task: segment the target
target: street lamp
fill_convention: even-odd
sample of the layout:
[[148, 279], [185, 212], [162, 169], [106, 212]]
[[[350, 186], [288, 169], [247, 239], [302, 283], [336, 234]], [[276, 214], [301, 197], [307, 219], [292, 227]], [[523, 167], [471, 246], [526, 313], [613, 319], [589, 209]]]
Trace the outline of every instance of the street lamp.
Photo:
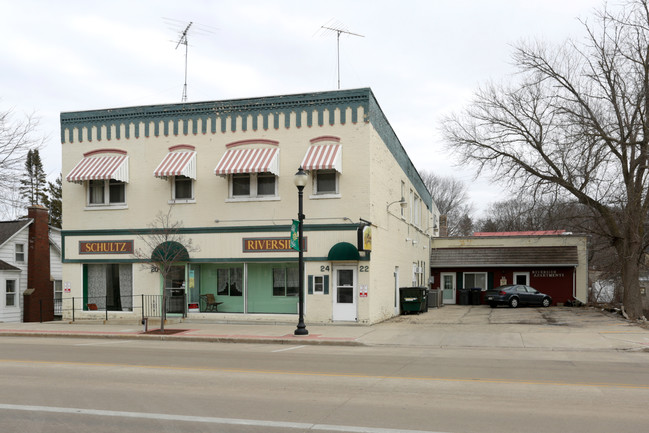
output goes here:
[[298, 190], [298, 240], [299, 262], [299, 281], [298, 304], [298, 310], [299, 316], [297, 328], [294, 332], [294, 335], [308, 335], [308, 331], [304, 322], [304, 268], [303, 245], [303, 222], [304, 218], [303, 209], [303, 190], [307, 182], [308, 176], [300, 165], [298, 172], [294, 175], [294, 182]]

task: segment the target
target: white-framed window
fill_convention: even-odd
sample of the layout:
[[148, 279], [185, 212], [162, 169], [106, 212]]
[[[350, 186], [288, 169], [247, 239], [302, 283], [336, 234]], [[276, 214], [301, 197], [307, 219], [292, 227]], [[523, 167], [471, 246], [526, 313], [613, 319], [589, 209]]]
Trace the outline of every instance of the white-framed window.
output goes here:
[[62, 280], [54, 280], [53, 284], [54, 290], [54, 315], [59, 317], [62, 313], [62, 299], [63, 295]]
[[17, 306], [17, 280], [13, 279], [5, 279], [5, 307], [13, 307]]
[[415, 194], [414, 197], [414, 218], [413, 223], [416, 227], [420, 227], [421, 225], [421, 201], [419, 197]]
[[339, 175], [337, 171], [333, 170], [315, 170], [313, 177], [313, 190], [315, 195], [335, 195], [339, 194]]
[[230, 175], [229, 180], [230, 199], [252, 199], [277, 198], [277, 176], [271, 173], [241, 173]]
[[[404, 181], [401, 181], [401, 197], [405, 200], [406, 195], [405, 194], [406, 189]], [[406, 210], [404, 207], [400, 207], [400, 212], [402, 220], [403, 219], [405, 219], [405, 214]]]
[[325, 279], [323, 275], [317, 275], [313, 277], [313, 289], [314, 293], [318, 294], [322, 294], [324, 293], [325, 283]]
[[178, 176], [174, 176], [172, 184], [172, 197], [174, 201], [189, 201], [194, 200], [194, 181], [192, 178], [185, 176], [182, 175]]
[[88, 189], [87, 202], [88, 206], [101, 206], [122, 205], [126, 204], [125, 187], [125, 182], [110, 179], [112, 180], [92, 180], [88, 181]]
[[15, 262], [17, 263], [21, 263], [25, 262], [25, 245], [23, 244], [19, 243], [15, 244]]
[[467, 289], [476, 288], [480, 288], [484, 291], [487, 290], [487, 272], [463, 272], [464, 283], [463, 287]]

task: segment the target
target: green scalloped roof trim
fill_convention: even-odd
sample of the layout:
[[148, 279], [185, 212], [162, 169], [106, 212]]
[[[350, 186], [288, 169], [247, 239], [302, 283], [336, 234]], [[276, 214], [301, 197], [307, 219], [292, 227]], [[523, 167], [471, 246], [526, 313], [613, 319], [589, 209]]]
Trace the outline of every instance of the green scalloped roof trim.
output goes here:
[[[221, 119], [221, 132], [226, 132], [228, 118], [234, 119], [229, 124], [232, 132], [236, 131], [236, 119], [241, 117], [241, 131], [259, 130], [258, 115], [262, 115], [262, 129], [269, 129], [270, 125], [277, 130], [280, 126], [280, 113], [285, 115], [284, 128], [290, 128], [290, 114], [296, 113], [296, 127], [302, 127], [302, 117], [299, 113], [307, 112], [306, 122], [308, 127], [324, 124], [324, 112], [334, 113], [336, 109], [340, 109], [340, 121], [342, 125], [348, 122], [346, 109], [351, 108], [351, 123], [359, 123], [357, 108], [363, 107], [365, 115], [361, 121], [372, 124], [414, 186], [421, 198], [429, 209], [432, 207], [432, 198], [424, 183], [377, 102], [370, 88], [355, 89], [266, 97], [190, 103], [143, 106], [61, 113], [61, 142], [65, 143], [66, 132], [73, 138], [72, 132], [76, 127], [79, 131], [97, 129], [97, 140], [121, 139], [121, 128], [124, 124], [125, 138], [130, 139], [130, 125], [144, 124], [144, 137], [165, 135], [179, 135], [182, 121], [182, 135], [190, 134], [188, 121], [192, 120], [191, 134], [199, 134], [197, 120], [201, 120], [201, 133], [216, 133], [217, 119]], [[135, 139], [139, 138], [140, 127], [135, 127]], [[210, 131], [207, 131], [207, 119], [212, 119]], [[103, 126], [106, 126], [106, 138], [101, 135]], [[329, 115], [329, 123], [333, 124], [335, 116]], [[115, 129], [115, 137], [111, 137], [113, 125]], [[247, 116], [252, 116], [250, 123]]]

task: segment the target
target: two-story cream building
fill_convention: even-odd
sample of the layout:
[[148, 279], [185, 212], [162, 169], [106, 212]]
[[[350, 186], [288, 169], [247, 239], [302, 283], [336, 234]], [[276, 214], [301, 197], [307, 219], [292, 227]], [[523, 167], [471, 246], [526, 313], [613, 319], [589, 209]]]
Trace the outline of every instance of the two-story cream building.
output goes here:
[[[248, 319], [289, 319], [298, 312], [298, 253], [289, 247], [291, 224], [298, 214], [298, 194], [292, 178], [301, 165], [310, 177], [304, 191], [305, 323], [355, 322], [372, 324], [399, 314], [399, 286], [426, 286], [429, 276], [429, 241], [439, 216], [429, 193], [369, 88], [350, 90], [220, 101], [134, 107], [61, 113], [63, 184], [63, 315], [79, 317], [140, 317], [146, 297], [166, 291], [173, 299], [184, 299], [181, 310], [191, 318]], [[172, 219], [181, 223], [180, 235], [194, 246], [164, 281], [154, 267], [144, 265], [141, 252], [146, 250], [146, 238], [157, 216], [170, 213]], [[359, 239], [359, 228], [365, 232], [365, 249]]]

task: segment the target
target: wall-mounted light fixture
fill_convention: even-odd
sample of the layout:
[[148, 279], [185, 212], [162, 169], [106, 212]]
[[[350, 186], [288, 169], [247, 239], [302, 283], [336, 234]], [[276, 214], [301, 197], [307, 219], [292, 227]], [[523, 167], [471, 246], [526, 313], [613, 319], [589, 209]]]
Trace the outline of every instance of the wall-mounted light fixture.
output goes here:
[[400, 204], [400, 207], [404, 209], [407, 208], [407, 204], [408, 205], [404, 197], [401, 197], [401, 199], [390, 203], [387, 205], [386, 210], [393, 204], [398, 203]]

